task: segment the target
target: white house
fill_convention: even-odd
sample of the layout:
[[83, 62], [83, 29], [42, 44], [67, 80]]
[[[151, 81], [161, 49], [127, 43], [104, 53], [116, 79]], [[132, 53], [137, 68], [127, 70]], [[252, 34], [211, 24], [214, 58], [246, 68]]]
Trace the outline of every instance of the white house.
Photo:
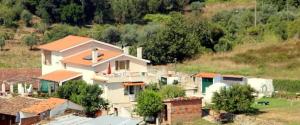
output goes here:
[[81, 79], [90, 84], [98, 84], [103, 90], [102, 97], [108, 100], [112, 104], [128, 103], [135, 100], [136, 93], [142, 90], [143, 86], [148, 83], [147, 74], [147, 63], [151, 62], [142, 58], [142, 48], [137, 48], [137, 56], [129, 55], [129, 51], [127, 47], [123, 48], [89, 38], [71, 35], [66, 37], [44, 45], [40, 46], [42, 59], [42, 75], [40, 78], [40, 91], [47, 92], [55, 91], [57, 87], [62, 85], [67, 81], [75, 79]]

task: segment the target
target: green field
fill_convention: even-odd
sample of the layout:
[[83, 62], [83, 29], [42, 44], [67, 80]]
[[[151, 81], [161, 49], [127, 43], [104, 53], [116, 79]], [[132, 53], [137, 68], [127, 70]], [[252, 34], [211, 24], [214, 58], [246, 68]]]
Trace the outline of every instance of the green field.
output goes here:
[[257, 115], [256, 117], [261, 118], [267, 120], [271, 120], [280, 122], [285, 124], [294, 125], [299, 125], [300, 123], [300, 102], [299, 100], [295, 101], [296, 100], [291, 100], [275, 98], [264, 98], [257, 101], [269, 101], [270, 103], [271, 104], [266, 106], [262, 105], [254, 104], [254, 107], [259, 109], [262, 113]]

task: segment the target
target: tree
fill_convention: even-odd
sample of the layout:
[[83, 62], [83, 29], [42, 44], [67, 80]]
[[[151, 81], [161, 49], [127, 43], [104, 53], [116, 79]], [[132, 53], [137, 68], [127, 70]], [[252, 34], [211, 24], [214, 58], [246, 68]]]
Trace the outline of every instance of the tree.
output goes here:
[[107, 101], [106, 101], [102, 98], [100, 96], [103, 92], [101, 88], [97, 85], [88, 85], [85, 81], [79, 80], [71, 80], [73, 81], [69, 81], [58, 88], [56, 95], [60, 98], [68, 99], [74, 102], [83, 106], [88, 116], [94, 116], [95, 112], [99, 110], [99, 109], [103, 109], [107, 108], [108, 104]]
[[30, 50], [32, 50], [34, 45], [37, 45], [39, 41], [37, 37], [38, 36], [36, 36], [33, 34], [25, 36], [24, 35], [23, 41], [24, 41], [26, 45], [30, 47]]
[[29, 11], [25, 10], [23, 10], [21, 14], [21, 19], [25, 22], [26, 26], [30, 26], [31, 25], [32, 15]]
[[161, 97], [158, 93], [151, 90], [144, 90], [144, 91], [139, 93], [137, 97], [137, 104], [136, 109], [138, 114], [142, 116], [152, 116], [157, 117], [158, 113], [162, 110], [163, 106], [163, 102]]
[[229, 88], [223, 88], [219, 91], [221, 92], [215, 92], [212, 99], [213, 106], [212, 107], [217, 110], [224, 110], [228, 112], [235, 113], [245, 113], [253, 111], [253, 109], [251, 106], [254, 102], [254, 97], [252, 94], [256, 91], [248, 85], [244, 85], [236, 84], [238, 85], [234, 85]]
[[0, 45], [1, 51], [2, 51], [5, 45], [5, 38], [2, 36], [0, 36]]
[[84, 14], [84, 12], [82, 6], [78, 5], [74, 3], [70, 3], [72, 4], [67, 5], [62, 8], [61, 15], [61, 20], [64, 22], [71, 24], [75, 24], [79, 25], [83, 24]]
[[163, 86], [161, 90], [159, 92], [163, 99], [175, 98], [180, 97], [184, 97], [185, 95], [185, 90], [184, 92], [183, 88], [180, 87], [175, 85], [165, 85], [167, 86]]
[[103, 40], [106, 42], [114, 44], [120, 41], [120, 36], [121, 34], [116, 27], [112, 26], [107, 28], [106, 28], [102, 35]]

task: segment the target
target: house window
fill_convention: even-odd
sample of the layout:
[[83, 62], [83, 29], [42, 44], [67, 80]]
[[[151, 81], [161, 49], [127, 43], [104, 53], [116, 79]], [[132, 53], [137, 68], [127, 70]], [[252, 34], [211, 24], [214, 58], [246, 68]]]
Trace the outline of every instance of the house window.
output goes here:
[[52, 58], [51, 57], [51, 52], [49, 51], [44, 51], [44, 65], [51, 65], [52, 61], [51, 63], [52, 59], [51, 61]]
[[116, 69], [117, 70], [129, 70], [129, 65], [130, 61], [128, 60], [122, 60], [120, 61], [116, 61], [115, 63], [116, 67], [115, 65]]
[[131, 94], [129, 95], [134, 94], [135, 94], [135, 86], [126, 86], [124, 90], [124, 95], [126, 95]]

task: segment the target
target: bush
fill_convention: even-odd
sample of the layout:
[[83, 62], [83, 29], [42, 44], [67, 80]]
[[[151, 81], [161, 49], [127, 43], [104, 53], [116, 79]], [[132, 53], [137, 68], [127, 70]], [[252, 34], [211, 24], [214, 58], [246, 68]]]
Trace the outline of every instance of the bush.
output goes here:
[[137, 108], [136, 110], [139, 115], [144, 116], [152, 116], [156, 117], [163, 107], [163, 102], [161, 97], [158, 93], [151, 90], [144, 90], [144, 91], [138, 94], [137, 99]]
[[52, 28], [44, 33], [44, 40], [45, 42], [49, 42], [57, 40], [69, 35], [76, 35], [78, 32], [79, 34], [80, 28], [76, 27], [73, 27], [69, 25], [61, 24], [57, 24], [59, 25], [53, 25]]
[[247, 113], [253, 111], [253, 109], [251, 106], [254, 102], [255, 99], [253, 95], [251, 95], [255, 92], [253, 88], [252, 88], [248, 85], [241, 85], [237, 84], [239, 85], [233, 85], [232, 87], [228, 88], [223, 88], [219, 91], [221, 92], [215, 92], [212, 99], [212, 103], [213, 103], [212, 107], [217, 110], [223, 110], [232, 113]]
[[180, 87], [175, 85], [165, 85], [167, 86], [163, 86], [161, 90], [159, 92], [163, 99], [175, 98], [180, 97], [184, 97], [185, 95], [185, 90], [184, 92], [183, 88]]
[[21, 19], [25, 22], [26, 26], [30, 26], [31, 24], [32, 15], [29, 11], [25, 10], [23, 10], [21, 14]]
[[24, 35], [23, 41], [24, 41], [26, 45], [30, 47], [30, 50], [32, 50], [34, 45], [37, 45], [39, 42], [38, 38], [36, 38], [38, 37], [33, 34], [25, 36]]
[[280, 80], [277, 79], [273, 80], [273, 82], [274, 90], [277, 91], [292, 92], [300, 92], [300, 80]]

